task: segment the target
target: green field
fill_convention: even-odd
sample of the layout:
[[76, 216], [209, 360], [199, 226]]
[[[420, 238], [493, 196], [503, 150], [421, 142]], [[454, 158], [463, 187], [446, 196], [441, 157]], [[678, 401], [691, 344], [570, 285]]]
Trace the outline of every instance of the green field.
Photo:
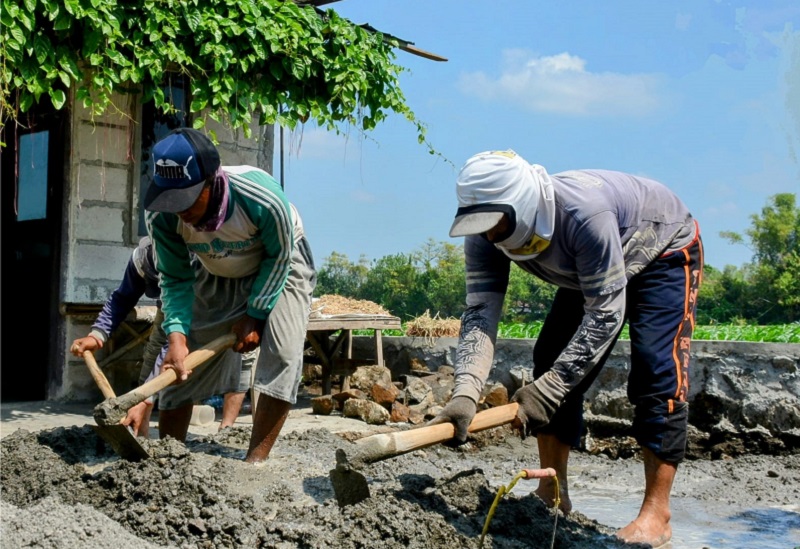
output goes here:
[[[757, 342], [786, 343], [800, 343], [800, 322], [791, 324], [762, 326], [752, 325], [710, 325], [696, 326], [693, 336], [693, 340], [711, 340]], [[521, 324], [507, 324], [501, 323], [499, 330], [499, 338], [536, 338], [541, 328], [541, 323]], [[623, 329], [620, 339], [629, 339], [627, 324]]]
[[[708, 340], [781, 343], [800, 343], [800, 322], [791, 324], [759, 326], [755, 325], [710, 325], [696, 326], [693, 338], [695, 340]], [[527, 324], [515, 323], [500, 323], [498, 338], [514, 339], [519, 338], [536, 338], [542, 326], [541, 321]], [[384, 330], [382, 335], [391, 336], [401, 336], [405, 334], [404, 330]], [[629, 339], [627, 324], [623, 329], [620, 339]], [[356, 335], [372, 335], [372, 331], [355, 331]]]

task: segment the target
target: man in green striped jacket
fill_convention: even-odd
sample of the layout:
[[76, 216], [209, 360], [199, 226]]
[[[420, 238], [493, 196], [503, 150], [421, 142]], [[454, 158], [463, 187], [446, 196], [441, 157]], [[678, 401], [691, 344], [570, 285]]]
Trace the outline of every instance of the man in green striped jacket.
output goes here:
[[[260, 348], [253, 387], [260, 394], [255, 411], [252, 435], [246, 461], [256, 463], [266, 459], [297, 396], [309, 310], [316, 277], [312, 256], [298, 211], [290, 204], [277, 182], [266, 171], [250, 166], [221, 166], [219, 154], [212, 142], [198, 130], [178, 128], [159, 141], [153, 149], [154, 178], [145, 198], [146, 218], [160, 280], [164, 317], [163, 328], [169, 344], [162, 367], [174, 369], [178, 380], [159, 394], [159, 435], [185, 440], [193, 403], [236, 388], [240, 365], [227, 351], [196, 372], [187, 372], [182, 364], [189, 352], [228, 332], [238, 336], [232, 352], [243, 353]], [[192, 253], [206, 267], [196, 273], [190, 263]]]

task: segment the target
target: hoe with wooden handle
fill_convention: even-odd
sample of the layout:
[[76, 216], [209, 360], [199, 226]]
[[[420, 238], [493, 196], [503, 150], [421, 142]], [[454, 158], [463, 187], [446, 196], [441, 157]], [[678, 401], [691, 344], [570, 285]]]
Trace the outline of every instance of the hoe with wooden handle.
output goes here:
[[[400, 455], [450, 440], [455, 436], [455, 426], [450, 422], [391, 433], [379, 433], [354, 441], [355, 450], [349, 454], [340, 448], [336, 453], [337, 468], [331, 470], [329, 474], [338, 504], [342, 507], [360, 502], [370, 496], [367, 480], [357, 469], [364, 465]], [[472, 433], [512, 423], [517, 416], [518, 403], [512, 403], [476, 413], [467, 431]]]
[[[124, 458], [134, 462], [148, 457], [149, 455], [128, 426], [118, 424], [105, 426], [92, 426], [97, 434], [112, 446], [115, 452]], [[106, 399], [114, 399], [116, 396], [110, 384], [97, 363], [91, 351], [83, 351], [83, 358], [93, 378]]]
[[[174, 369], [166, 370], [148, 382], [120, 396], [115, 396], [92, 356], [91, 361], [87, 360], [87, 366], [107, 399], [94, 408], [93, 415], [98, 426], [92, 426], [99, 436], [108, 442], [121, 457], [133, 461], [149, 457], [148, 453], [128, 427], [121, 424], [130, 409], [175, 382], [177, 378]], [[192, 371], [223, 351], [231, 347], [236, 341], [235, 334], [227, 334], [216, 339], [188, 355], [184, 360], [184, 368], [188, 371]], [[103, 378], [98, 379], [97, 374]]]

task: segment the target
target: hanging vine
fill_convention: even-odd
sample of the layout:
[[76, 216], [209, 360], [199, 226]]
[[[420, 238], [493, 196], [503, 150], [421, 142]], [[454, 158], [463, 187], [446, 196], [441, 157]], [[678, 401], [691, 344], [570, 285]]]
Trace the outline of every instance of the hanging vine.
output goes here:
[[156, 107], [168, 113], [172, 108], [161, 87], [170, 71], [189, 77], [195, 128], [204, 127], [206, 115], [250, 134], [249, 123], [256, 114], [261, 125], [276, 123], [291, 129], [310, 118], [323, 128], [340, 132], [348, 128], [371, 131], [392, 112], [402, 115], [415, 126], [419, 143], [427, 145], [425, 125], [415, 118], [399, 86], [398, 77], [405, 69], [394, 63], [396, 43], [339, 17], [334, 10], [323, 11], [281, 0], [2, 0], [0, 43], [0, 104], [3, 124], [16, 120], [46, 95], [57, 110], [65, 106], [70, 88], [74, 88], [76, 98], [95, 115], [113, 108], [114, 93], [141, 93], [143, 102], [153, 99]]

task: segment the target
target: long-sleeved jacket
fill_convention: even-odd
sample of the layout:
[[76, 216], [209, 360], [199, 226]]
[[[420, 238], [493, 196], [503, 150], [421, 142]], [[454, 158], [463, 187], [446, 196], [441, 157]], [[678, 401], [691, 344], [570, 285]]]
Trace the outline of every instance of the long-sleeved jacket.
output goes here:
[[144, 295], [155, 300], [160, 307], [160, 299], [159, 276], [153, 261], [152, 249], [149, 238], [145, 237], [141, 241], [129, 260], [122, 280], [118, 288], [114, 290], [96, 319], [91, 329], [90, 335], [105, 343]]
[[156, 266], [161, 275], [162, 306], [165, 317], [163, 328], [167, 335], [175, 331], [188, 334], [192, 322], [193, 286], [195, 274], [190, 262], [190, 254], [194, 254], [210, 273], [220, 277], [239, 278], [255, 275], [255, 280], [248, 301], [247, 313], [254, 318], [265, 319], [274, 306], [283, 289], [288, 276], [292, 251], [297, 231], [303, 231], [298, 219], [295, 224], [294, 212], [277, 182], [263, 170], [249, 166], [228, 166], [222, 167], [228, 178], [228, 204], [225, 221], [217, 231], [199, 231], [181, 221], [177, 214], [148, 212], [146, 218], [154, 249]]
[[[581, 291], [585, 298], [585, 313], [582, 324], [551, 370], [536, 381], [538, 388], [556, 404], [595, 367], [622, 327], [625, 315], [627, 282], [664, 252], [679, 249], [690, 242], [695, 234], [696, 226], [690, 212], [675, 194], [662, 184], [652, 180], [618, 172], [599, 170], [579, 170], [552, 175], [555, 204], [555, 222], [552, 241], [536, 258], [516, 262], [522, 269], [552, 284]], [[462, 329], [457, 352], [455, 396], [467, 396], [477, 402], [491, 367], [498, 324], [507, 287], [511, 260], [493, 244], [480, 235], [465, 237], [467, 308], [462, 318]]]

